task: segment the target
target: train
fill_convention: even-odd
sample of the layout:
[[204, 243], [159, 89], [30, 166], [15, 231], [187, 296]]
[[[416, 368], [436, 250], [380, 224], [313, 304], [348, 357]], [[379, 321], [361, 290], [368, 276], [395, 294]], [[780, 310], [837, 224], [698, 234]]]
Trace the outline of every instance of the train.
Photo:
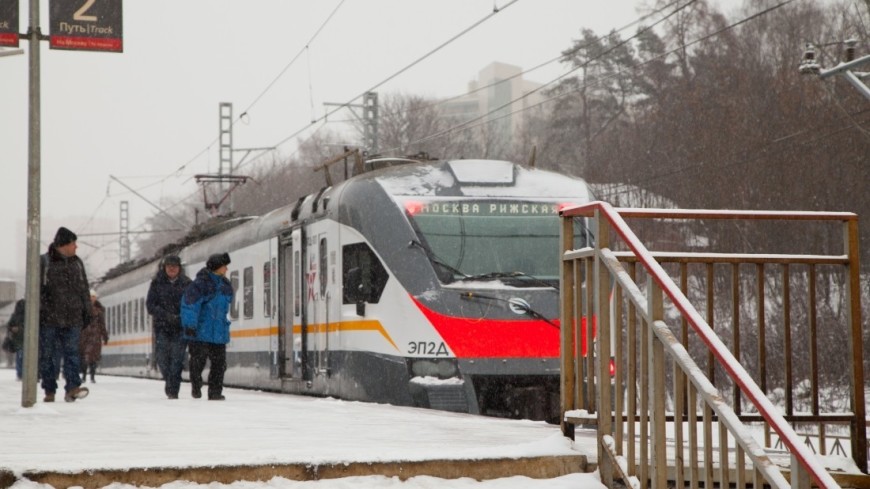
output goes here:
[[[386, 158], [367, 161], [364, 171], [258, 217], [240, 217], [225, 221], [211, 235], [176, 247], [189, 277], [195, 275], [210, 254], [228, 252], [232, 260], [227, 275], [235, 292], [230, 312], [231, 340], [227, 347], [226, 386], [524, 419], [557, 421], [559, 416], [560, 327], [559, 320], [559, 209], [594, 199], [584, 179], [501, 160], [419, 160]], [[103, 279], [96, 288], [104, 308], [111, 339], [104, 348], [100, 368], [106, 374], [160, 378], [154, 359], [154, 340], [144, 298], [159, 264], [160, 256]], [[574, 224], [575, 244], [594, 238], [587, 221], [578, 218]]]

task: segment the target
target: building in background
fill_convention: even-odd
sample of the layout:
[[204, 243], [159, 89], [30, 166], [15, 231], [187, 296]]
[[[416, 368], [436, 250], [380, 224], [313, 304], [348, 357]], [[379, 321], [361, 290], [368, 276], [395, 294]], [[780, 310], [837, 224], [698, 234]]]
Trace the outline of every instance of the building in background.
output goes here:
[[525, 80], [520, 67], [494, 61], [479, 71], [477, 78], [469, 83], [468, 94], [445, 103], [442, 110], [445, 117], [453, 124], [459, 124], [474, 120], [474, 125], [481, 121], [492, 121], [486, 125], [488, 136], [493, 142], [508, 143], [516, 138], [523, 127], [525, 119], [531, 109], [538, 105], [545, 97], [539, 92], [533, 92], [543, 84]]

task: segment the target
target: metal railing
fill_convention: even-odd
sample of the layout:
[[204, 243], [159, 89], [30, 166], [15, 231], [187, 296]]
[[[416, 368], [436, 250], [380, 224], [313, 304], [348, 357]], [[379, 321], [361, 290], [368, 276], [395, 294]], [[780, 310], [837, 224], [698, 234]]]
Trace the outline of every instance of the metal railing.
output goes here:
[[[583, 421], [577, 410], [595, 413], [599, 442], [598, 456], [602, 481], [611, 488], [614, 473], [625, 481], [636, 480], [640, 487], [664, 488], [670, 479], [693, 487], [735, 484], [737, 488], [771, 486], [790, 487], [839, 487], [791, 426], [816, 426], [823, 446], [828, 426], [849, 425], [851, 456], [860, 470], [867, 471], [858, 260], [857, 216], [850, 213], [764, 212], [636, 209], [614, 209], [605, 203], [597, 202], [562, 210], [561, 325], [573, 325], [562, 329], [562, 380], [563, 432], [573, 433], [572, 419]], [[656, 230], [675, 223], [722, 221], [826, 221], [842, 226], [843, 253], [813, 255], [740, 253], [649, 252], [624, 219], [656, 219]], [[819, 345], [816, 279], [818, 267], [834, 267], [844, 283], [841, 352], [848, 357], [850, 411], [828, 411], [821, 400]], [[801, 365], [810, 385], [801, 400], [808, 408], [797, 409], [793, 382], [797, 369], [791, 363], [794, 336], [808, 342], [809, 356]], [[574, 249], [573, 218], [592, 217], [596, 234], [594, 247]], [[795, 309], [792, 282], [806, 284], [806, 323], [800, 329], [791, 319]], [[729, 326], [730, 350], [714, 330], [717, 310]], [[780, 310], [782, 328], [770, 332], [772, 309]], [[779, 409], [767, 396], [778, 389], [785, 392]], [[787, 471], [775, 462], [783, 447], [788, 453]], [[580, 351], [584, 333], [588, 345], [599, 339], [585, 358]], [[766, 347], [774, 341], [782, 341], [778, 357]], [[783, 367], [768, 369], [768, 357], [776, 357]], [[707, 307], [705, 319], [688, 296]], [[722, 291], [730, 289], [730, 303], [723, 309]], [[785, 372], [768, 384], [773, 370]], [[755, 341], [755, 352], [740, 347]], [[755, 376], [750, 374], [740, 361], [754, 367]], [[746, 278], [740, 271], [749, 268], [754, 277]], [[673, 278], [663, 266], [672, 267]], [[716, 274], [724, 268], [729, 274]]]

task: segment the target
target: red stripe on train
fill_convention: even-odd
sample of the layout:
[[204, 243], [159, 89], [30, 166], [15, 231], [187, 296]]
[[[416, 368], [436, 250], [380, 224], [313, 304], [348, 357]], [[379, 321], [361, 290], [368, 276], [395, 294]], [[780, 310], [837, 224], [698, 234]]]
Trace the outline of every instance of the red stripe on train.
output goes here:
[[[521, 319], [513, 320], [450, 316], [434, 311], [411, 297], [413, 301], [445, 341], [457, 358], [521, 358], [560, 357], [560, 329], [542, 320], [534, 319]], [[585, 339], [585, 317], [581, 323], [582, 335]], [[557, 326], [560, 322], [557, 317], [552, 320]], [[586, 346], [584, 341], [582, 352], [585, 357]]]

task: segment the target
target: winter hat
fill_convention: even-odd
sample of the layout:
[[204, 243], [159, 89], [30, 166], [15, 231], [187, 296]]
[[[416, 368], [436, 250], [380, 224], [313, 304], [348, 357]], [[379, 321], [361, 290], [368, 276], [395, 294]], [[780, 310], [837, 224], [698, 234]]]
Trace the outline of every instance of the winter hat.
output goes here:
[[60, 227], [57, 231], [53, 241], [54, 246], [57, 247], [63, 246], [75, 241], [77, 241], [77, 237], [75, 233], [68, 229], [64, 227]]
[[94, 297], [98, 297], [98, 296], [97, 292], [93, 289], [90, 289], [90, 296]]
[[209, 257], [206, 263], [206, 267], [211, 271], [215, 271], [222, 267], [230, 264], [231, 262], [230, 257], [228, 253], [214, 254]]
[[164, 266], [168, 265], [172, 265], [181, 266], [181, 258], [176, 255], [167, 255], [163, 260], [163, 264]]

